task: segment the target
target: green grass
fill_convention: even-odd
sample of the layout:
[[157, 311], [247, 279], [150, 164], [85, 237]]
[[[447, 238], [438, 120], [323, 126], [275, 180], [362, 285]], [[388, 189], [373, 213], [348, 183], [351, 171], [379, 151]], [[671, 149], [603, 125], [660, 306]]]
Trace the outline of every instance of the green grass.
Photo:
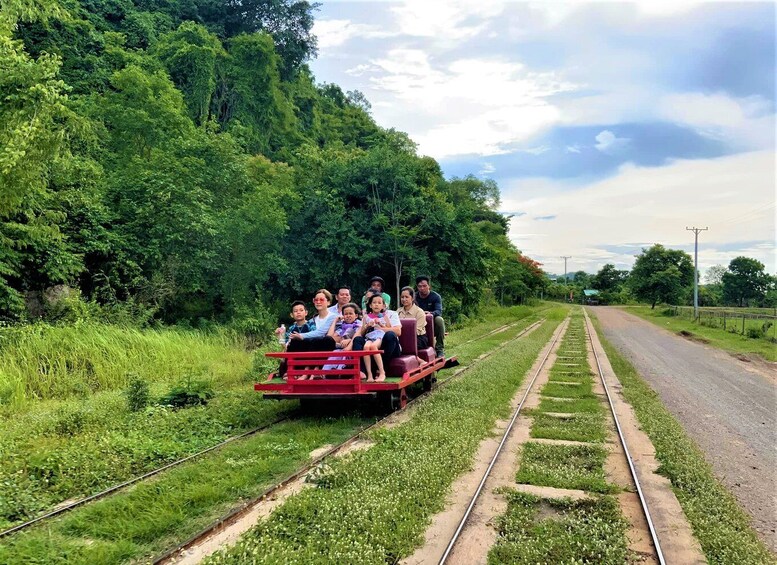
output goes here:
[[[592, 387], [590, 381], [573, 385], [561, 384], [557, 382], [549, 381], [542, 390], [542, 395], [546, 396], [564, 398], [593, 398]], [[574, 379], [564, 379], [563, 382], [579, 382]]]
[[[706, 340], [710, 345], [734, 354], [756, 354], [770, 361], [777, 361], [777, 344], [763, 338], [753, 339], [724, 329], [697, 323], [687, 318], [662, 315], [663, 309], [659, 307], [653, 310], [646, 306], [640, 307], [629, 307], [626, 311], [637, 315], [659, 326], [676, 333], [682, 331], [690, 332], [695, 335]], [[741, 332], [741, 320], [729, 320], [728, 329], [733, 324], [736, 329]], [[763, 321], [751, 320], [746, 322], [747, 327], [760, 327]], [[771, 337], [775, 336], [775, 328], [773, 325], [767, 334]]]
[[598, 320], [594, 320], [602, 343], [614, 370], [623, 386], [622, 393], [634, 409], [641, 427], [647, 433], [656, 449], [656, 456], [660, 464], [659, 472], [670, 479], [675, 493], [688, 519], [709, 563], [724, 565], [735, 563], [744, 565], [753, 564], [774, 564], [775, 560], [750, 526], [747, 516], [738, 505], [735, 499], [715, 477], [710, 466], [705, 460], [703, 454], [661, 402], [657, 395], [638, 374], [632, 365], [604, 338]]
[[[217, 443], [233, 435], [268, 422], [297, 408], [295, 401], [267, 402], [251, 386], [255, 380], [261, 379], [276, 366], [276, 362], [265, 358], [263, 349], [255, 352], [253, 365], [246, 363], [218, 365], [214, 357], [212, 367], [231, 367], [232, 373], [203, 374], [212, 385], [216, 396], [205, 406], [176, 410], [154, 405], [137, 412], [130, 412], [122, 390], [99, 391], [82, 397], [29, 402], [7, 409], [4, 418], [0, 419], [0, 530], [34, 517], [67, 499], [84, 497]], [[514, 335], [534, 320], [533, 309], [523, 307], [493, 312], [494, 321], [479, 330], [477, 324], [468, 329], [476, 335], [482, 335], [495, 324], [501, 325], [509, 314], [521, 315], [517, 326], [509, 331], [476, 341], [461, 348], [463, 361], [470, 360]], [[130, 344], [142, 334], [140, 343], [147, 343], [151, 352], [164, 352], [171, 339], [201, 340], [200, 346], [210, 338], [201, 334], [168, 332], [140, 332], [109, 327], [115, 348], [122, 340]], [[222, 344], [210, 354], [224, 354], [226, 358], [247, 355], [241, 343], [217, 342]], [[170, 389], [171, 382], [161, 379], [149, 381], [151, 398], [156, 400]], [[50, 328], [35, 339], [50, 339], [57, 343], [64, 335], [75, 339], [76, 334], [65, 332], [63, 328]], [[73, 355], [72, 348], [64, 348], [64, 359], [54, 365], [68, 364]], [[130, 351], [116, 357], [119, 367], [135, 354]], [[89, 343], [89, 327], [78, 343]], [[25, 349], [4, 350], [5, 357]], [[107, 352], [99, 350], [91, 355], [99, 357]], [[45, 346], [54, 351], [54, 343]]]
[[571, 399], [559, 400], [547, 398], [542, 398], [537, 411], [544, 412], [569, 413], [600, 413], [602, 409], [601, 404], [598, 398], [593, 397], [591, 398]]
[[362, 420], [351, 418], [330, 418], [321, 420], [309, 419], [282, 424], [268, 432], [228, 446], [201, 460], [170, 470], [154, 481], [139, 484], [130, 490], [71, 512], [63, 517], [0, 541], [0, 563], [47, 563], [110, 564], [149, 556], [160, 552], [174, 540], [186, 539], [223, 514], [239, 500], [258, 495], [268, 486], [291, 473], [307, 460], [311, 451], [323, 445], [343, 441]]
[[[469, 467], [481, 440], [489, 435], [497, 418], [508, 416], [511, 399], [557, 322], [545, 322], [541, 328], [474, 366], [470, 372], [443, 388], [419, 405], [411, 420], [391, 429], [382, 429], [372, 434], [375, 444], [372, 448], [332, 463], [331, 469], [318, 479], [318, 487], [293, 497], [250, 532], [233, 548], [212, 557], [209, 563], [344, 563], [379, 564], [392, 563], [408, 555], [423, 542], [423, 533], [433, 514], [442, 509], [452, 481]], [[557, 320], [562, 310], [548, 315]]]
[[603, 469], [603, 465], [607, 455], [606, 449], [597, 445], [570, 446], [566, 445], [551, 445], [532, 442], [528, 442], [523, 446], [519, 471], [516, 476], [516, 481], [520, 483], [569, 489], [576, 489], [600, 493], [609, 493], [617, 491], [617, 487], [608, 484]]
[[573, 502], [569, 500], [546, 500], [519, 492], [507, 491], [508, 510], [497, 522], [499, 538], [488, 554], [488, 565], [526, 564], [531, 565], [540, 563], [557, 564], [590, 563], [600, 565], [620, 565], [629, 562], [626, 534], [627, 524], [622, 517], [616, 500], [608, 495], [596, 499]]
[[96, 392], [117, 390], [126, 387], [133, 373], [151, 382], [172, 382], [188, 374], [206, 374], [217, 381], [225, 383], [241, 379], [251, 367], [252, 356], [239, 338], [225, 332], [212, 334], [174, 329], [144, 330], [92, 323], [83, 323], [67, 327], [53, 326], [41, 323], [28, 326], [0, 328], [0, 417], [10, 417], [30, 402], [49, 399], [84, 398]]
[[604, 417], [601, 413], [583, 413], [575, 414], [570, 418], [561, 418], [540, 413], [533, 413], [534, 421], [531, 431], [531, 437], [537, 438], [556, 439], [589, 442], [603, 442], [606, 438], [606, 432], [604, 426]]
[[83, 497], [215, 444], [239, 432], [261, 425], [295, 409], [296, 402], [266, 402], [247, 385], [238, 389], [220, 391], [208, 405], [177, 410], [156, 406], [137, 413], [127, 411], [125, 399], [118, 392], [96, 395], [82, 402], [71, 401], [60, 403], [55, 410], [33, 410], [3, 424], [3, 433], [0, 437], [0, 529], [29, 519], [67, 499]]

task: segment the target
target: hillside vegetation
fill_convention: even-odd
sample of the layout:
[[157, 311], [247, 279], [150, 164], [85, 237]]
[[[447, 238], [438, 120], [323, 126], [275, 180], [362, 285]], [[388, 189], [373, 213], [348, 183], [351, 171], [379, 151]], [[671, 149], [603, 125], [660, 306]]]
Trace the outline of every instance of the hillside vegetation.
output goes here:
[[545, 282], [537, 265], [521, 255], [507, 238], [508, 219], [496, 212], [500, 194], [495, 183], [473, 177], [445, 179], [436, 160], [418, 154], [414, 142], [404, 133], [378, 126], [370, 115], [370, 104], [360, 92], [345, 92], [335, 84], [317, 83], [306, 63], [316, 54], [316, 40], [311, 32], [315, 5], [289, 0], [221, 4], [208, 1], [106, 0], [11, 0], [2, 4], [0, 19], [0, 100], [0, 319], [11, 321], [40, 317], [68, 322], [86, 312], [100, 320], [126, 316], [142, 323], [187, 323], [201, 327], [209, 321], [229, 322], [246, 334], [262, 335], [292, 299], [307, 298], [318, 288], [348, 283], [360, 292], [371, 274], [383, 275], [392, 294], [418, 273], [428, 274], [445, 297], [449, 319], [474, 312], [489, 287], [506, 303], [518, 301]]

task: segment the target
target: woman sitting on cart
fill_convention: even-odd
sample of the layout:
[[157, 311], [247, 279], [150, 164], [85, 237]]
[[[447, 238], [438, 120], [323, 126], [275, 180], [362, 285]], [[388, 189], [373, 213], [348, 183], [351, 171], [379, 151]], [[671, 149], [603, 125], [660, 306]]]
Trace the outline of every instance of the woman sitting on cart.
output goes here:
[[[336, 349], [336, 342], [328, 333], [330, 327], [339, 315], [328, 310], [332, 297], [331, 293], [325, 289], [320, 289], [315, 294], [313, 300], [314, 307], [318, 315], [310, 319], [308, 323], [312, 329], [307, 333], [294, 333], [290, 335], [286, 351], [291, 352], [332, 351]], [[279, 371], [279, 376], [283, 376], [286, 371], [286, 363], [282, 361]]]
[[[401, 288], [400, 297], [401, 308], [397, 311], [400, 319], [416, 319], [416, 329], [417, 349], [420, 351], [429, 347], [426, 333], [426, 313], [419, 307], [415, 303], [415, 293], [413, 287], [408, 286]], [[419, 358], [421, 364], [425, 363], [424, 359]]]

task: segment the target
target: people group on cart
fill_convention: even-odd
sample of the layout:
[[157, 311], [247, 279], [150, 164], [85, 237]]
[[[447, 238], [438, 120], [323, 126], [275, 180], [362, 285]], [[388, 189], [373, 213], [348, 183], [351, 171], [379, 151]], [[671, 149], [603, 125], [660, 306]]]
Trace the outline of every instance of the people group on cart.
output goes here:
[[[416, 319], [416, 336], [419, 350], [434, 345], [436, 357], [445, 357], [444, 346], [445, 324], [442, 315], [442, 299], [439, 294], [431, 290], [430, 278], [426, 275], [416, 276], [416, 290], [408, 286], [401, 288], [397, 310], [391, 310], [391, 296], [384, 291], [385, 280], [378, 276], [371, 277], [369, 287], [361, 299], [361, 309], [352, 299], [351, 289], [344, 285], [338, 287], [335, 297], [326, 289], [320, 289], [313, 295], [313, 305], [317, 315], [307, 319], [308, 313], [305, 303], [300, 300], [292, 302], [290, 315], [293, 322], [288, 329], [283, 325], [275, 331], [287, 352], [360, 351], [383, 351], [361, 357], [360, 377], [368, 382], [383, 382], [386, 378], [386, 370], [390, 361], [402, 354], [399, 339], [402, 329], [401, 318]], [[427, 344], [426, 313], [433, 315], [435, 344]], [[336, 354], [324, 368], [338, 367]], [[282, 362], [279, 371], [279, 376], [285, 376], [286, 364]], [[298, 379], [316, 378], [302, 375]]]

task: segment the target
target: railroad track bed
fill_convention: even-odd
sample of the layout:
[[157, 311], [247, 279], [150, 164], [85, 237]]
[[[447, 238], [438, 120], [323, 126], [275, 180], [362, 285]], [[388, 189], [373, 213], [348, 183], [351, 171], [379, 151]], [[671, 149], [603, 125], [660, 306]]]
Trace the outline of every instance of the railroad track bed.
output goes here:
[[[457, 480], [448, 509], [436, 516], [423, 544], [405, 563], [517, 563], [562, 562], [621, 563], [701, 563], [706, 562], [667, 482], [654, 473], [656, 466], [648, 439], [641, 436], [629, 407], [616, 395], [617, 383], [610, 371], [604, 380], [600, 359], [603, 353], [588, 318], [578, 309], [542, 352], [525, 383], [513, 399], [512, 419], [497, 422], [494, 439], [483, 443], [474, 469]], [[636, 446], [638, 457], [632, 457], [627, 445]]]
[[[128, 489], [120, 489], [107, 500], [90, 503], [54, 520], [48, 520], [0, 540], [0, 560], [11, 562], [45, 561], [50, 562], [117, 562], [157, 553], [153, 548], [169, 544], [170, 535], [186, 537], [183, 532], [196, 532], [216, 517], [225, 515], [234, 505], [234, 500], [252, 500], [274, 477], [291, 475], [315, 454], [327, 450], [320, 447], [338, 444], [365, 425], [352, 417], [326, 417], [273, 423], [268, 429], [248, 436], [153, 478], [149, 478]], [[490, 328], [477, 339], [466, 340], [462, 347], [463, 359], [476, 358], [483, 350], [510, 339], [531, 325], [529, 318]], [[188, 524], [185, 529], [175, 528], [182, 523]], [[152, 515], [151, 521], [143, 518]]]

